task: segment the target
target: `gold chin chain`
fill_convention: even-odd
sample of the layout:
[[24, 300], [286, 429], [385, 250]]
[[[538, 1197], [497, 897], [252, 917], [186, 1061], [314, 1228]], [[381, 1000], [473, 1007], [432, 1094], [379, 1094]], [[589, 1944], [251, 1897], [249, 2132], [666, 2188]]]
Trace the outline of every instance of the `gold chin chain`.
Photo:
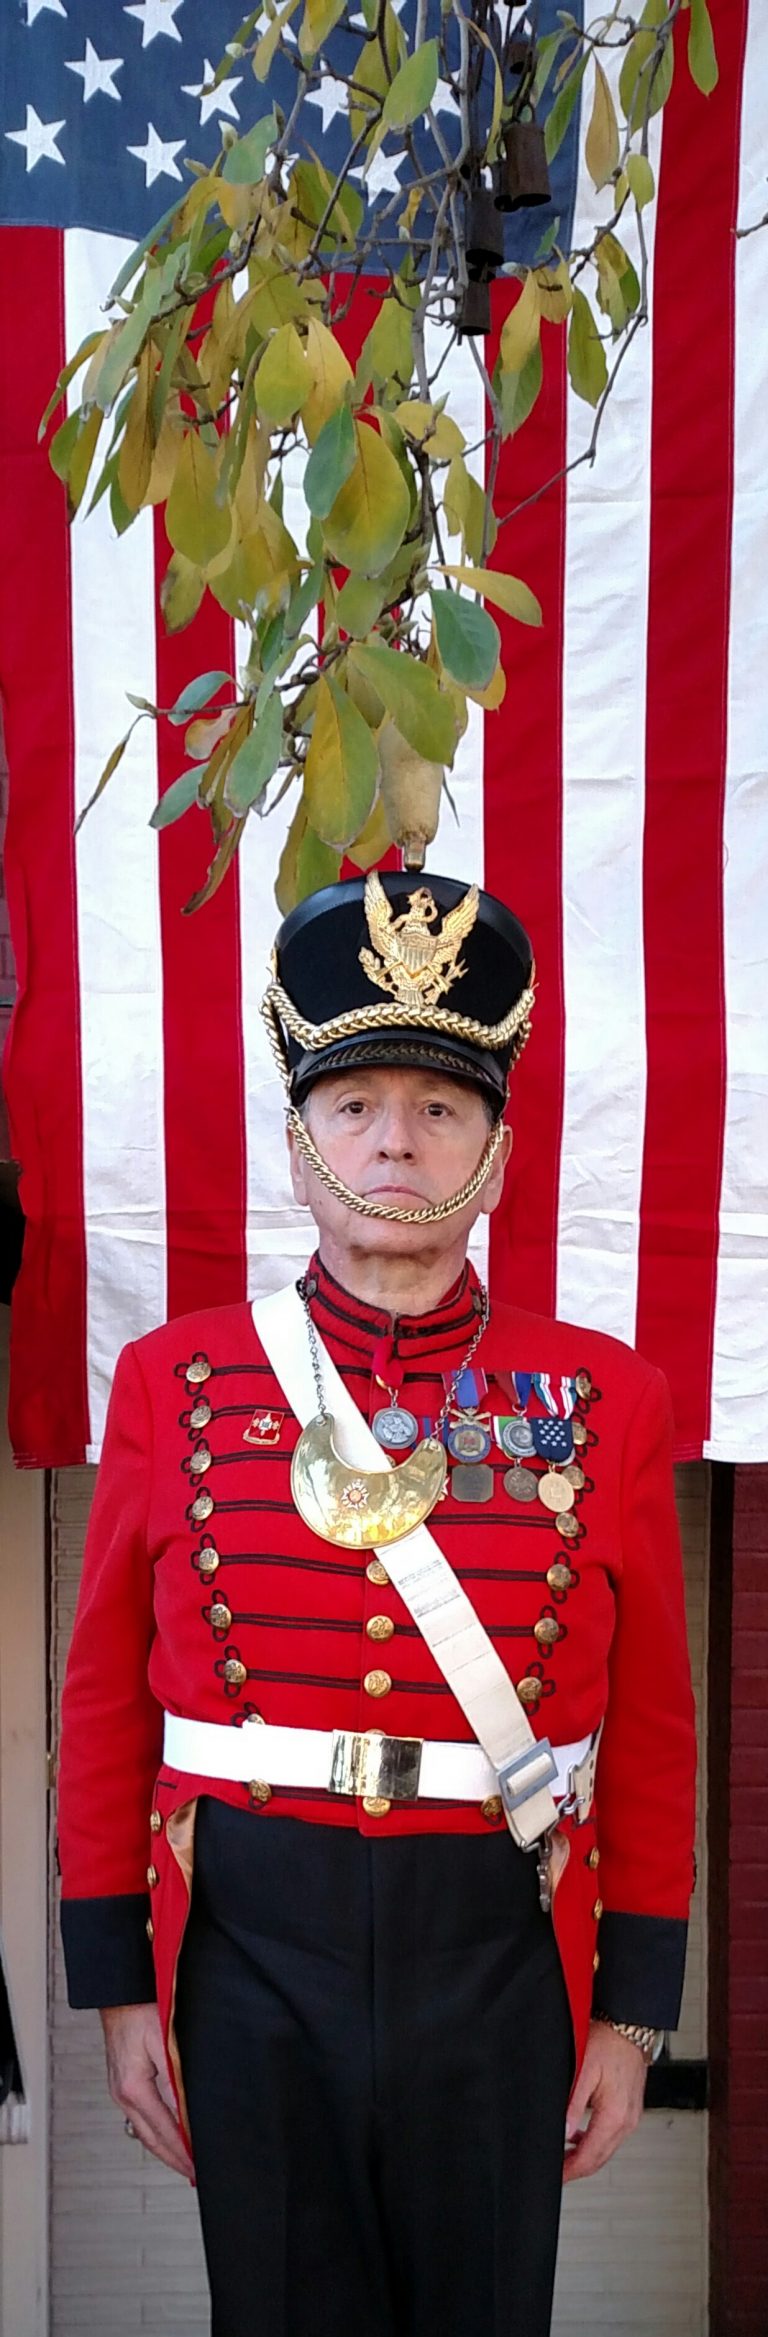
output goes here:
[[299, 1151], [326, 1190], [355, 1213], [364, 1217], [409, 1225], [424, 1226], [442, 1222], [471, 1203], [479, 1193], [497, 1155], [504, 1134], [504, 1124], [501, 1118], [490, 1132], [478, 1165], [469, 1179], [457, 1193], [443, 1201], [425, 1204], [417, 1208], [405, 1209], [395, 1204], [374, 1201], [353, 1191], [330, 1168], [321, 1155], [297, 1109], [290, 1105], [287, 1115], [287, 1123], [293, 1133]]

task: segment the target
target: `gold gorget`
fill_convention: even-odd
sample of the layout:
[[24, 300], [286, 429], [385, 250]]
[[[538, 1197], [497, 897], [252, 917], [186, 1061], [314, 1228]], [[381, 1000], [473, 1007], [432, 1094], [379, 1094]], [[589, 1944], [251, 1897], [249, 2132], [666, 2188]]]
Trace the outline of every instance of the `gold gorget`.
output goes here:
[[327, 1412], [313, 1417], [300, 1436], [292, 1458], [291, 1491], [298, 1513], [317, 1535], [332, 1543], [351, 1548], [376, 1547], [400, 1540], [428, 1518], [444, 1491], [447, 1472], [445, 1444], [436, 1435], [424, 1438], [406, 1460], [387, 1470], [364, 1470], [345, 1463], [335, 1449], [332, 1418]]

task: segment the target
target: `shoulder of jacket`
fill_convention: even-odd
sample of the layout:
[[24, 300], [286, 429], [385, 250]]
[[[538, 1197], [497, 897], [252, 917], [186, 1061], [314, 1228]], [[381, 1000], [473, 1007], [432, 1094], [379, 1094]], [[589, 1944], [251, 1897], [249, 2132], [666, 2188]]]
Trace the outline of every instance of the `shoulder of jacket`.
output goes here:
[[627, 1343], [608, 1333], [492, 1300], [490, 1321], [482, 1359], [503, 1369], [574, 1371], [585, 1369], [599, 1385], [609, 1378], [631, 1388], [637, 1399], [656, 1382], [664, 1389], [663, 1374]]
[[249, 1307], [244, 1300], [227, 1305], [195, 1310], [159, 1326], [130, 1343], [123, 1351], [123, 1355], [132, 1355], [148, 1379], [154, 1377], [156, 1371], [186, 1365], [196, 1354], [206, 1354], [210, 1360], [225, 1358], [238, 1361], [246, 1343], [255, 1342], [255, 1333]]

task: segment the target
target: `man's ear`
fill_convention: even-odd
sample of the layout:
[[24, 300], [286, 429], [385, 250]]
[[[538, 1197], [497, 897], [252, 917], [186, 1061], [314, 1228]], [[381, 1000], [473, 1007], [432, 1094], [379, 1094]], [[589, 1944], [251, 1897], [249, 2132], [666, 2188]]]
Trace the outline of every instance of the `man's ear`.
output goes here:
[[513, 1133], [509, 1126], [505, 1124], [500, 1145], [489, 1174], [483, 1186], [480, 1202], [481, 1213], [490, 1215], [497, 1206], [502, 1196], [505, 1172], [512, 1151]]
[[292, 1127], [288, 1124], [286, 1130], [286, 1136], [291, 1184], [294, 1198], [299, 1206], [308, 1208], [309, 1202], [304, 1161], [298, 1147]]

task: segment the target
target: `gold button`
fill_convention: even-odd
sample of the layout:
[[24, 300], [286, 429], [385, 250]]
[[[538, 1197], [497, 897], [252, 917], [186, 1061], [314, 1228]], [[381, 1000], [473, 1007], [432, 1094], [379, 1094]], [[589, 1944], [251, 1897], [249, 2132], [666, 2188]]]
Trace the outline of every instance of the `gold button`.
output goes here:
[[158, 1809], [153, 1808], [151, 1812], [149, 1821], [150, 1829], [153, 1834], [157, 1834], [161, 1831], [163, 1822], [162, 1815]]
[[189, 1415], [189, 1424], [193, 1431], [198, 1432], [205, 1428], [209, 1423], [212, 1417], [212, 1408], [206, 1398], [196, 1402]]
[[248, 1789], [251, 1800], [261, 1805], [267, 1804], [272, 1799], [272, 1787], [266, 1780], [251, 1780]]
[[154, 1925], [151, 1918], [148, 1918], [145, 1927], [147, 1937], [151, 1944], [154, 1938]]
[[593, 1957], [592, 1967], [594, 1972], [597, 1972], [600, 1966], [600, 1955], [596, 1952]]
[[567, 1540], [575, 1540], [579, 1534], [579, 1521], [573, 1513], [561, 1513], [556, 1516], [554, 1520], [556, 1528], [561, 1537]]
[[562, 1470], [562, 1474], [575, 1490], [581, 1490], [586, 1483], [584, 1470], [580, 1463], [573, 1461], [566, 1464]]
[[539, 1702], [542, 1692], [542, 1682], [534, 1676], [525, 1676], [517, 1684], [516, 1690], [518, 1698], [523, 1705], [535, 1705]]
[[556, 1642], [560, 1634], [559, 1626], [554, 1618], [543, 1617], [534, 1627], [534, 1636], [538, 1644], [542, 1646], [551, 1646]]
[[369, 1619], [365, 1627], [367, 1636], [374, 1640], [383, 1642], [389, 1640], [393, 1636], [395, 1628], [394, 1622], [388, 1617], [384, 1615], [376, 1615]]
[[210, 1448], [205, 1445], [200, 1445], [191, 1456], [189, 1464], [190, 1473], [195, 1476], [199, 1476], [207, 1472], [211, 1465], [213, 1457]]
[[158, 1871], [154, 1865], [150, 1864], [147, 1869], [146, 1876], [147, 1883], [149, 1888], [153, 1889], [157, 1886], [159, 1879]]
[[210, 1612], [210, 1621], [212, 1629], [221, 1630], [228, 1630], [232, 1622], [232, 1613], [224, 1602], [220, 1601], [211, 1605]]
[[201, 1385], [210, 1377], [212, 1368], [208, 1359], [204, 1354], [200, 1353], [194, 1357], [186, 1369], [186, 1379], [190, 1385]]
[[220, 1562], [219, 1554], [213, 1546], [206, 1545], [199, 1551], [197, 1560], [198, 1570], [201, 1576], [205, 1579], [211, 1578], [218, 1569]]
[[247, 1670], [240, 1660], [232, 1658], [225, 1661], [223, 1669], [223, 1676], [226, 1683], [240, 1686], [247, 1680]]
[[191, 1506], [191, 1517], [195, 1523], [204, 1523], [212, 1513], [215, 1507], [213, 1496], [206, 1490], [197, 1495]]
[[503, 1806], [501, 1797], [497, 1795], [492, 1795], [484, 1799], [481, 1805], [481, 1814], [488, 1823], [497, 1823], [502, 1816]]
[[551, 1590], [566, 1591], [572, 1583], [572, 1576], [571, 1571], [565, 1564], [555, 1563], [548, 1570], [546, 1579], [548, 1586]]
[[587, 1370], [579, 1370], [575, 1377], [575, 1384], [577, 1392], [582, 1399], [586, 1399], [591, 1394], [592, 1386], [591, 1376]]
[[383, 1796], [362, 1798], [362, 1808], [367, 1815], [376, 1818], [387, 1816], [391, 1809], [391, 1800]]
[[390, 1579], [386, 1569], [380, 1559], [373, 1559], [366, 1565], [366, 1576], [371, 1583], [381, 1587], [388, 1586]]
[[601, 1918], [603, 1911], [603, 1904], [602, 1899], [598, 1897], [593, 1906], [592, 1913], [593, 1917], [597, 1922]]
[[574, 1445], [580, 1448], [586, 1446], [587, 1442], [587, 1428], [585, 1422], [579, 1418], [573, 1418], [572, 1423], [572, 1430]]
[[591, 1850], [588, 1856], [587, 1863], [588, 1867], [594, 1871], [598, 1867], [600, 1860], [600, 1849], [595, 1845]]
[[375, 1669], [367, 1673], [364, 1678], [363, 1685], [365, 1692], [373, 1698], [382, 1698], [390, 1692], [392, 1685], [392, 1678], [386, 1671]]

